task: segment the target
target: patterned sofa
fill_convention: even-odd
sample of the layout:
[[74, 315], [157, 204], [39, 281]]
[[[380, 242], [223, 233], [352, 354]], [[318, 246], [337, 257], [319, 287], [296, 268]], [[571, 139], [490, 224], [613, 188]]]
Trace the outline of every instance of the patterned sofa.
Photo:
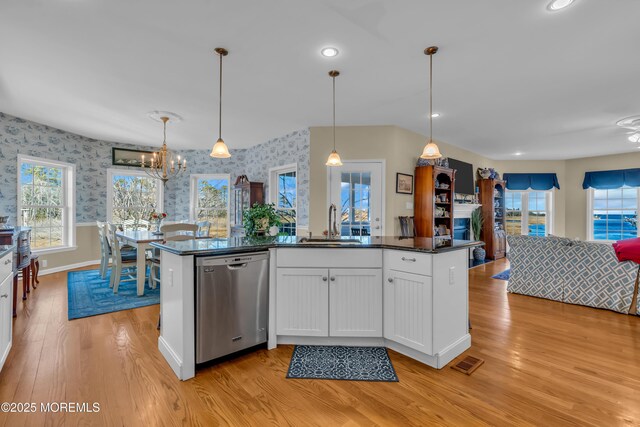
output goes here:
[[[509, 251], [508, 256], [511, 270], [507, 288], [509, 292], [539, 297], [574, 304], [607, 309], [622, 313], [634, 312], [631, 307], [639, 269], [638, 264], [631, 262], [619, 262], [611, 245], [598, 243], [575, 241], [567, 238], [551, 237], [508, 236]], [[636, 301], [636, 309], [640, 314], [640, 301]]]

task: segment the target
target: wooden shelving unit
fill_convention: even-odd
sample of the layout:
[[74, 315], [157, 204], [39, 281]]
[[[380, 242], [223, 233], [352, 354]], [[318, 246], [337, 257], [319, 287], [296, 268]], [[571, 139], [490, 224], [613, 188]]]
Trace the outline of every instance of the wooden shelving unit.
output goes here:
[[506, 232], [505, 190], [506, 186], [505, 181], [493, 179], [480, 179], [478, 182], [480, 203], [482, 204], [481, 210], [484, 221], [481, 234], [481, 240], [485, 242], [486, 257], [493, 260], [503, 258], [506, 253]]
[[455, 170], [437, 166], [428, 165], [416, 167], [415, 172], [414, 219], [417, 237], [429, 237], [442, 240], [452, 238], [453, 226], [453, 199], [455, 183]]

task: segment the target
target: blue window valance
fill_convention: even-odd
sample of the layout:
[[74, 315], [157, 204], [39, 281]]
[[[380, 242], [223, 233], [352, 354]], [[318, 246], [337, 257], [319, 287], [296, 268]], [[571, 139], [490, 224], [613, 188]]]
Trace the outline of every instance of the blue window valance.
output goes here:
[[634, 169], [615, 170], [603, 171], [586, 172], [583, 183], [583, 189], [591, 188], [600, 189], [613, 189], [620, 188], [624, 186], [636, 187], [640, 187], [640, 169]]
[[530, 189], [543, 191], [555, 188], [560, 189], [558, 179], [556, 173], [506, 173], [502, 176], [506, 182], [506, 188], [510, 190], [526, 190]]

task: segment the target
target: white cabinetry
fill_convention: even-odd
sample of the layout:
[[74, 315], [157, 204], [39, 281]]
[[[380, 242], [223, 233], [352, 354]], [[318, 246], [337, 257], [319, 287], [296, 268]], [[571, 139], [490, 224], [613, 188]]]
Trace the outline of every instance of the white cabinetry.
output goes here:
[[382, 251], [377, 249], [310, 249], [283, 249], [277, 251], [276, 298], [276, 334], [283, 336], [316, 337], [382, 337]]
[[13, 252], [10, 252], [0, 259], [0, 265], [6, 268], [0, 268], [0, 370], [2, 369], [12, 345], [12, 290], [12, 273], [11, 264], [13, 257]]
[[388, 270], [385, 275], [384, 292], [385, 309], [384, 316], [385, 320], [384, 331], [384, 337], [424, 353], [432, 354], [432, 277], [393, 270]]
[[328, 269], [313, 268], [309, 269], [299, 268], [278, 268], [277, 275], [277, 293], [276, 297], [277, 311], [277, 335], [313, 336], [327, 336], [329, 329], [328, 306], [329, 297], [328, 276]]
[[381, 269], [330, 269], [329, 314], [330, 336], [355, 337], [382, 337], [382, 276]]

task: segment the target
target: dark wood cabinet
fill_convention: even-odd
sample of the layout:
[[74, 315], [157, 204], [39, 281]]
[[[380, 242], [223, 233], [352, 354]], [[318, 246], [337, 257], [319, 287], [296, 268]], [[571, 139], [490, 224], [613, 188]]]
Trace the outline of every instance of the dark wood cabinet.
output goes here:
[[233, 187], [234, 197], [233, 222], [234, 224], [231, 228], [231, 237], [244, 236], [245, 232], [243, 225], [243, 211], [257, 203], [261, 204], [264, 203], [264, 184], [261, 182], [250, 182], [246, 175], [242, 175], [237, 178]]
[[506, 253], [506, 231], [505, 223], [506, 219], [505, 202], [505, 181], [493, 179], [478, 179], [479, 197], [482, 215], [484, 221], [481, 234], [481, 240], [485, 242], [486, 257], [493, 260], [503, 258]]
[[414, 222], [417, 236], [443, 240], [452, 238], [453, 222], [453, 199], [455, 183], [455, 170], [438, 166], [429, 165], [416, 167], [415, 172], [414, 217]]

